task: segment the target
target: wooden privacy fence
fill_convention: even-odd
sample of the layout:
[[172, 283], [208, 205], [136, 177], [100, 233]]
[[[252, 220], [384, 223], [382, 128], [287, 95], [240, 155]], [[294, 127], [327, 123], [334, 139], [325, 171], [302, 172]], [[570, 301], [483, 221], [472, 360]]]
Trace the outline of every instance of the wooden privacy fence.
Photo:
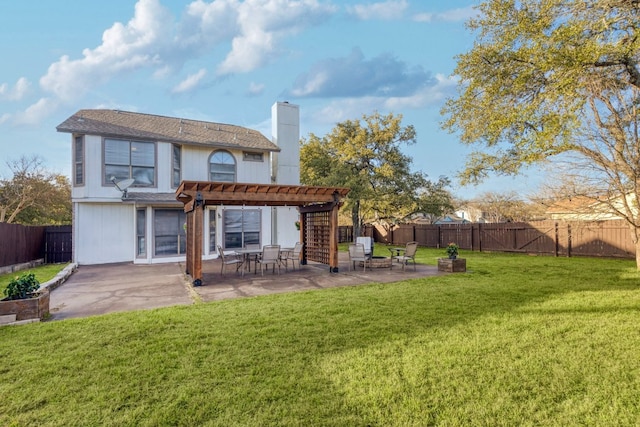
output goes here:
[[72, 259], [72, 225], [64, 225], [62, 226], [47, 226], [45, 232], [45, 263], [59, 263], [70, 262]]
[[432, 225], [423, 225], [403, 224], [388, 230], [380, 226], [366, 226], [365, 234], [372, 236], [376, 242], [398, 245], [403, 245], [410, 241], [416, 241], [422, 246], [435, 248], [444, 247], [451, 242], [457, 243], [462, 250], [515, 252], [561, 256], [582, 256], [635, 258], [635, 249], [627, 223], [621, 220], [589, 222], [574, 222], [548, 220], [525, 223], [497, 223], [483, 224], [479, 223]]
[[26, 226], [18, 224], [14, 224], [0, 223], [0, 266], [6, 266], [29, 262], [35, 260], [44, 258], [45, 226]]
[[70, 262], [72, 257], [71, 240], [71, 226], [28, 226], [17, 224], [0, 223], [0, 267], [15, 265], [42, 259], [47, 263]]

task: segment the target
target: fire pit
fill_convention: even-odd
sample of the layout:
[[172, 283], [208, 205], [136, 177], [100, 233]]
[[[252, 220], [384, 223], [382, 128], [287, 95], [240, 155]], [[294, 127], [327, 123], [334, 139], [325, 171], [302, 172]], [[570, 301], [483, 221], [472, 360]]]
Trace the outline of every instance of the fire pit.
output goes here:
[[[390, 268], [392, 264], [392, 259], [388, 257], [380, 256], [373, 256], [367, 263], [367, 267], [372, 268]], [[360, 262], [360, 266], [362, 266], [362, 262]]]

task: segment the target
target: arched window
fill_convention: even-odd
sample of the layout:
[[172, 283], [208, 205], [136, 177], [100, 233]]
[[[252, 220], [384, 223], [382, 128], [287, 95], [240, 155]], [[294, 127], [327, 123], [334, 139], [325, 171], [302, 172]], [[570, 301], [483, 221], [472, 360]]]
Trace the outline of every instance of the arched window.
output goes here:
[[236, 182], [236, 163], [233, 155], [226, 151], [216, 151], [210, 156], [209, 163], [209, 181]]

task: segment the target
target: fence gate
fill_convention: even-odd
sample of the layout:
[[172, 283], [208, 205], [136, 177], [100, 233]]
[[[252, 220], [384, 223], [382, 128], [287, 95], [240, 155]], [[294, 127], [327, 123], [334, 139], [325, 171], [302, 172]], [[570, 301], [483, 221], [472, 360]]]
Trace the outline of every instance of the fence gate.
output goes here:
[[72, 261], [72, 226], [68, 225], [66, 226], [47, 226], [45, 232], [45, 263], [64, 263]]

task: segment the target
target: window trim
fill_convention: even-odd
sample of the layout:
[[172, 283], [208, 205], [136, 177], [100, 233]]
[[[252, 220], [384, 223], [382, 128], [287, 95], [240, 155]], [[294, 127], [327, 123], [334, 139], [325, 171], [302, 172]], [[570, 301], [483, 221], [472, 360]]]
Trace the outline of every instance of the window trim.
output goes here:
[[[228, 250], [239, 249], [236, 247], [227, 247], [227, 215], [232, 212], [241, 214], [241, 230], [239, 231], [241, 238], [241, 247], [245, 247], [246, 243], [245, 234], [258, 232], [258, 244], [261, 244], [263, 237], [263, 229], [262, 225], [263, 215], [263, 210], [257, 207], [256, 208], [244, 209], [245, 208], [237, 209], [223, 209], [222, 213], [221, 236], [221, 245], [224, 250], [230, 249]], [[258, 213], [258, 230], [245, 230], [244, 226], [245, 222], [244, 217], [246, 213]]]
[[[146, 207], [136, 208], [136, 258], [147, 258], [147, 251], [149, 239], [148, 241], [147, 237], [147, 211]], [[142, 246], [141, 243], [141, 238], [142, 240]]]
[[[74, 187], [81, 187], [85, 185], [86, 179], [86, 171], [85, 167], [86, 161], [86, 144], [84, 135], [75, 135], [73, 142], [73, 183]], [[81, 147], [81, 159], [77, 159], [77, 148], [80, 141]], [[77, 168], [79, 164], [81, 168], [81, 174], [82, 178], [81, 182], [78, 182], [78, 172]]]
[[259, 152], [243, 151], [243, 161], [250, 162], [264, 162], [264, 154], [263, 152]]
[[[215, 150], [210, 154], [207, 165], [208, 165], [208, 181], [214, 181], [212, 178], [212, 172], [211, 168], [212, 164], [212, 159], [215, 155], [220, 153], [229, 155], [233, 161], [234, 170], [233, 175], [233, 180], [229, 181], [221, 181], [224, 182], [237, 182], [237, 162], [238, 164], [236, 157], [232, 153], [227, 150]], [[224, 163], [214, 163], [217, 164], [226, 164]]]
[[[152, 185], [143, 185], [134, 183], [131, 187], [146, 188], [158, 188], [158, 163], [157, 159], [158, 153], [158, 146], [156, 141], [141, 140], [107, 137], [102, 137], [102, 144], [102, 186], [114, 187], [115, 185], [106, 175], [106, 140], [122, 141], [127, 142], [130, 148], [132, 143], [136, 143], [153, 144], [154, 149], [153, 170], [153, 177], [154, 181]], [[132, 169], [131, 158], [129, 158], [129, 178], [133, 178], [132, 173]]]
[[[182, 228], [182, 232], [178, 229], [178, 235], [169, 235], [176, 237], [177, 248], [178, 252], [174, 253], [157, 253], [158, 244], [157, 239], [158, 238], [156, 224], [157, 219], [156, 218], [158, 211], [172, 211], [178, 214], [178, 220], [180, 215], [184, 213], [183, 209], [177, 209], [166, 207], [152, 207], [152, 232], [153, 246], [151, 247], [147, 246], [151, 252], [152, 259], [170, 258], [173, 257], [182, 257], [186, 256], [186, 222], [183, 223]], [[185, 245], [184, 247], [185, 253], [180, 252], [182, 248], [181, 243], [183, 234], [185, 239]]]
[[[182, 180], [182, 146], [178, 144], [172, 144], [171, 153], [171, 188], [178, 188]], [[177, 147], [179, 155], [177, 169], [174, 163], [175, 158], [174, 157], [174, 151]], [[176, 183], [174, 179], [174, 175], [177, 170], [178, 174], [178, 182]]]

